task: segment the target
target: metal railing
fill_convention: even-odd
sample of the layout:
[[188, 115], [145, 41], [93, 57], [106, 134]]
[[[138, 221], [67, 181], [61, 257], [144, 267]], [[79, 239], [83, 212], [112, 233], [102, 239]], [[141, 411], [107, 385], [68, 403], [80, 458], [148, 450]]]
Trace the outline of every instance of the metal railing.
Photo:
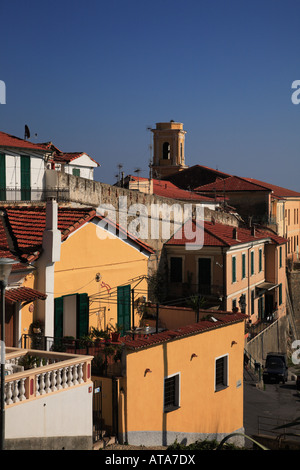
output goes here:
[[15, 188], [0, 188], [0, 201], [9, 203], [22, 202], [42, 202], [46, 201], [50, 197], [54, 197], [58, 201], [68, 201], [70, 197], [70, 193], [68, 188], [51, 188], [43, 189], [41, 188], [37, 189], [31, 188], [27, 189]]
[[280, 438], [283, 439], [295, 440], [299, 441], [300, 437], [300, 424], [291, 425], [291, 420], [284, 419], [277, 417], [258, 416], [258, 434], [260, 435], [271, 436], [278, 439]]

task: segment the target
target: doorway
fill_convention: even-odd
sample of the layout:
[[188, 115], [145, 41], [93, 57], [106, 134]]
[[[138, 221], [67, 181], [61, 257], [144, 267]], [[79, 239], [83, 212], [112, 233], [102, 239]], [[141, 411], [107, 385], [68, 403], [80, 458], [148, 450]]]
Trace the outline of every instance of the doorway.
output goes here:
[[199, 258], [198, 261], [198, 290], [199, 294], [204, 295], [209, 295], [211, 292], [211, 259], [209, 258]]

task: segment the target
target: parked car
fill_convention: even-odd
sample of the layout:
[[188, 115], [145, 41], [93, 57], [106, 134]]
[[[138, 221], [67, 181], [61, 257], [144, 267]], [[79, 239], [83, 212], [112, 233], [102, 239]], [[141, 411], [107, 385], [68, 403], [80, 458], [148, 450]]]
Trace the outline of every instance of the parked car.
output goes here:
[[288, 372], [287, 359], [285, 353], [271, 353], [273, 352], [267, 354], [264, 371], [263, 372], [263, 379], [264, 383], [272, 382], [277, 383], [282, 382], [283, 384], [287, 381], [288, 377]]

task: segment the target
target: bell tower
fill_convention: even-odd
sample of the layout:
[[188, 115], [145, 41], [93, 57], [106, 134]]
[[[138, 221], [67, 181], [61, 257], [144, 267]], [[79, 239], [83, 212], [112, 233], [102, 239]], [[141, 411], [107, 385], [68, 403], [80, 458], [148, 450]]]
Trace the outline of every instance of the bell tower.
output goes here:
[[185, 164], [185, 137], [186, 131], [183, 130], [183, 124], [177, 122], [171, 121], [166, 123], [157, 123], [155, 129], [152, 129], [153, 135], [153, 154], [152, 177], [159, 179], [187, 168]]

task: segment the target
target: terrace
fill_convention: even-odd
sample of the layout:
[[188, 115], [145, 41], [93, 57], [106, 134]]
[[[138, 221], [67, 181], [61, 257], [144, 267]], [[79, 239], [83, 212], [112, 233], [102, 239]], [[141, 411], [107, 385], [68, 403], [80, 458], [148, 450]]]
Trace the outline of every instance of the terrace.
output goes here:
[[92, 356], [61, 353], [36, 350], [13, 348], [6, 348], [5, 367], [5, 404], [7, 408], [21, 402], [34, 400], [43, 395], [47, 395], [66, 390], [85, 384], [92, 383], [91, 376], [91, 366]]

